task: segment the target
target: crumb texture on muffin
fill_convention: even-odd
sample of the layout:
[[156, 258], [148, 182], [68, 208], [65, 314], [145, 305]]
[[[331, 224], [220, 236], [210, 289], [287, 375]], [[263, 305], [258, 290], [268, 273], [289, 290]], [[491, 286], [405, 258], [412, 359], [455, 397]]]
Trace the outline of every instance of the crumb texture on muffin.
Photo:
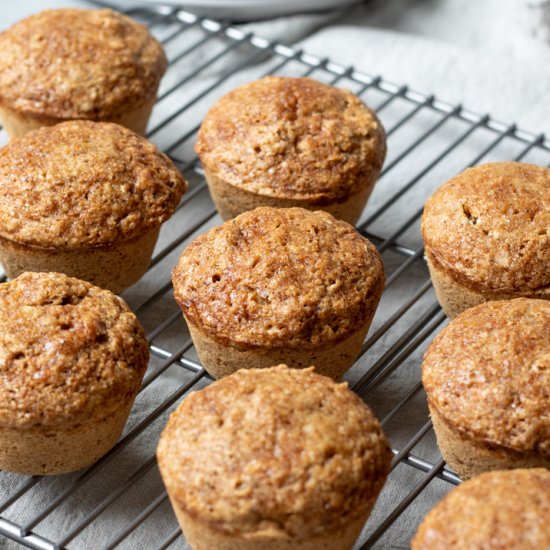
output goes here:
[[161, 45], [153, 38], [144, 26], [121, 14], [108, 10], [61, 9], [44, 11], [26, 18], [0, 34], [0, 103], [24, 114], [62, 118], [83, 118], [95, 120], [117, 115], [122, 111], [138, 107], [154, 96], [167, 64]]
[[506, 291], [547, 292], [550, 282], [550, 169], [533, 165], [509, 162], [487, 164], [468, 169], [447, 182], [427, 201], [422, 220], [422, 232], [427, 254], [434, 266], [443, 270], [459, 283], [478, 290]]
[[374, 246], [355, 231], [351, 225], [335, 219], [325, 212], [312, 212], [300, 208], [278, 209], [262, 207], [243, 214], [197, 238], [183, 253], [173, 273], [175, 296], [187, 319], [221, 340], [237, 344], [295, 347], [312, 346], [341, 339], [357, 329], [357, 322], [372, 314], [372, 301], [378, 301], [384, 282], [382, 261]]
[[520, 452], [532, 452], [550, 458], [550, 303], [545, 300], [519, 298], [514, 300], [489, 302], [463, 312], [435, 338], [424, 357], [422, 379], [430, 403], [451, 426], [465, 436], [484, 443]]
[[254, 193], [278, 197], [305, 198], [318, 201], [344, 200], [367, 180], [371, 181], [376, 178], [382, 166], [386, 150], [384, 131], [375, 114], [366, 107], [362, 101], [349, 91], [340, 89], [306, 78], [267, 77], [237, 88], [226, 95], [211, 108], [204, 120], [199, 132], [196, 150], [206, 168], [228, 183]]
[[137, 319], [122, 299], [89, 283], [55, 273], [25, 273], [15, 280], [0, 285], [0, 417], [0, 427], [30, 428], [37, 425], [50, 427], [68, 425], [95, 418], [106, 417], [117, 409], [137, 392], [148, 361], [148, 347], [143, 331]]
[[296, 370], [280, 365], [269, 369], [242, 370], [188, 396], [172, 415], [159, 443], [158, 456], [162, 474], [173, 499], [190, 517], [220, 532], [238, 535], [264, 534], [306, 538], [339, 528], [359, 517], [372, 505], [385, 480], [392, 454], [378, 423], [366, 405], [344, 385], [315, 374], [312, 369]]
[[48, 128], [41, 128], [11, 142], [0, 150], [0, 236], [12, 241], [46, 248], [59, 247], [75, 249], [106, 245], [122, 240], [132, 239], [161, 224], [173, 213], [186, 187], [186, 182], [170, 160], [151, 143], [129, 130], [115, 124], [84, 121], [70, 121]]
[[537, 550], [550, 547], [550, 531], [547, 526], [550, 515], [550, 471], [543, 468], [492, 472], [483, 474], [466, 482], [453, 490], [430, 512], [421, 525], [412, 542], [411, 550], [447, 550], [451, 548], [474, 550]]

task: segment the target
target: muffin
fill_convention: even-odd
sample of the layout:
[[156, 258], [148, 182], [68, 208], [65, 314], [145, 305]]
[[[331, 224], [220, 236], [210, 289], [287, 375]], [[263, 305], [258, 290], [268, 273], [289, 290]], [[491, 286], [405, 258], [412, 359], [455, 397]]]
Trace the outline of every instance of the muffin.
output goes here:
[[0, 35], [0, 118], [9, 135], [14, 138], [41, 126], [50, 126], [66, 120], [79, 119], [116, 122], [140, 134], [144, 134], [155, 99], [160, 80], [167, 67], [166, 57], [160, 44], [151, 36], [146, 27], [121, 14], [107, 10], [57, 9], [40, 12], [17, 23]]
[[524, 297], [550, 299], [550, 169], [533, 165], [510, 162], [499, 162], [470, 168], [446, 183], [427, 201], [422, 219], [422, 232], [429, 269], [438, 299], [445, 313], [452, 318], [462, 311], [486, 301]]
[[468, 310], [457, 317], [435, 339], [425, 354], [422, 369], [422, 378], [439, 447], [447, 462], [464, 480], [488, 470], [533, 467], [541, 466], [550, 468], [550, 302], [543, 300], [520, 298], [515, 300], [488, 302]]
[[318, 372], [339, 379], [355, 361], [372, 320], [384, 286], [384, 274], [382, 261], [374, 246], [347, 223], [336, 219], [326, 212], [313, 212], [299, 208], [280, 209], [261, 207], [237, 217], [197, 238], [182, 254], [172, 276], [175, 298], [181, 307], [198, 354], [205, 369], [216, 379], [243, 368], [264, 368], [283, 362], [296, 369], [316, 365]]
[[510, 471], [497, 471], [483, 474], [457, 487], [438, 504], [425, 518], [412, 542], [411, 550], [446, 550], [453, 549], [484, 550], [538, 550], [550, 547], [550, 530], [547, 525], [550, 514], [550, 471], [542, 469], [521, 469]]
[[339, 218], [353, 224], [358, 220], [382, 167], [386, 151], [385, 132], [375, 114], [357, 97], [349, 91], [336, 88], [308, 78], [267, 77], [237, 88], [219, 100], [206, 115], [199, 132], [196, 150], [203, 165], [208, 186], [217, 209], [223, 219], [228, 220], [243, 212], [261, 206], [306, 208], [312, 210], [324, 210]]
[[315, 373], [313, 369], [297, 370], [281, 365], [272, 368], [242, 370], [186, 397], [171, 417], [161, 437], [157, 451], [160, 470], [175, 512], [187, 540], [194, 550], [293, 550], [345, 549], [352, 547], [369, 515], [389, 471], [392, 453], [377, 421], [370, 410], [347, 386]]
[[8, 276], [13, 278], [26, 271], [57, 271], [86, 280], [118, 293], [138, 280], [147, 269], [161, 224], [172, 215], [187, 185], [171, 161], [152, 144], [129, 130], [115, 124], [84, 121], [71, 121], [52, 127], [39, 129], [12, 141], [0, 151], [0, 260]]
[[25, 273], [13, 281], [0, 286], [0, 469], [27, 475], [59, 474], [80, 469], [93, 463], [113, 447], [123, 429], [148, 363], [148, 347], [144, 333], [137, 319], [122, 299], [88, 283], [56, 273]]

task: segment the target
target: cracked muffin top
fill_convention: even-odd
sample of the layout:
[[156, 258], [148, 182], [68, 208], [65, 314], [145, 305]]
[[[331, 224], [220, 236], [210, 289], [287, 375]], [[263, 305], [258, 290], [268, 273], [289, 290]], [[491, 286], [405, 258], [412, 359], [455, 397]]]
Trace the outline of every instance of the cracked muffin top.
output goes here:
[[315, 373], [312, 369], [290, 369], [284, 365], [265, 369], [243, 369], [187, 396], [171, 417], [161, 437], [157, 451], [162, 477], [177, 505], [195, 520], [227, 534], [264, 534], [306, 538], [340, 528], [357, 519], [372, 505], [383, 485], [389, 469], [392, 453], [377, 421], [370, 410], [347, 386]]
[[237, 346], [312, 347], [342, 339], [357, 330], [357, 323], [364, 320], [384, 288], [384, 273], [381, 258], [374, 246], [349, 224], [320, 211], [314, 212], [299, 208], [280, 209], [268, 207], [261, 207], [245, 213], [198, 237], [182, 254], [173, 272], [174, 294], [188, 321], [201, 328], [214, 338]]
[[513, 300], [488, 302], [467, 310], [455, 318], [435, 339], [425, 354], [422, 370], [422, 379], [430, 403], [454, 429], [465, 436], [487, 444], [521, 452], [531, 452], [550, 457], [550, 301], [519, 298]]
[[86, 121], [70, 121], [51, 127], [38, 129], [12, 141], [0, 150], [0, 237], [28, 245], [49, 248], [61, 247], [75, 249], [105, 245], [139, 236], [148, 230], [159, 225], [171, 216], [188, 185], [168, 157], [159, 151], [156, 146], [129, 130], [115, 124]]
[[162, 48], [144, 26], [121, 14], [108, 10], [60, 9], [43, 11], [20, 21], [0, 34], [0, 104], [25, 114], [58, 118], [82, 118], [94, 120], [111, 117], [139, 107], [154, 96], [161, 78], [168, 64]]
[[357, 97], [348, 90], [339, 89], [308, 78], [267, 77], [235, 89], [219, 100], [206, 115], [199, 132], [196, 150], [205, 168], [228, 183], [248, 191], [274, 197], [306, 199], [321, 203], [325, 200], [345, 200], [349, 195], [377, 178], [385, 157], [386, 147], [384, 130], [376, 115]]
[[27, 272], [10, 282], [0, 285], [0, 427], [30, 428], [34, 426], [55, 426], [78, 423], [94, 418], [104, 418], [128, 402], [138, 390], [148, 362], [148, 346], [143, 330], [136, 317], [121, 298], [86, 282], [56, 273], [33, 273]]
[[543, 468], [487, 472], [469, 480], [452, 490], [425, 518], [412, 542], [411, 550], [447, 550], [451, 548], [466, 548], [470, 550], [531, 550], [550, 548], [550, 531], [547, 526], [550, 515], [550, 471]]
[[476, 290], [541, 292], [549, 293], [550, 280], [550, 169], [533, 165], [512, 162], [489, 163], [469, 169], [447, 182], [427, 201], [422, 219], [422, 232], [427, 255], [434, 265], [442, 269], [458, 282]]

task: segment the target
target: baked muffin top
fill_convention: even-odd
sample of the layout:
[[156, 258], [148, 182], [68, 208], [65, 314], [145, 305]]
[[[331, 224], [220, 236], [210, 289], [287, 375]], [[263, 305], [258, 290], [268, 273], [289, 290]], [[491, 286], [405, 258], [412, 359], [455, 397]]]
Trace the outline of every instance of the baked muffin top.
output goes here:
[[12, 241], [43, 247], [81, 248], [105, 245], [135, 237], [160, 224], [172, 215], [187, 185], [185, 181], [168, 157], [159, 151], [156, 146], [129, 130], [115, 124], [86, 121], [70, 121], [51, 127], [38, 129], [12, 141], [0, 150], [0, 236]]
[[144, 26], [121, 14], [107, 10], [58, 9], [43, 11], [22, 20], [0, 34], [0, 104], [29, 115], [59, 118], [82, 118], [95, 120], [112, 116], [137, 108], [155, 95], [160, 80], [166, 69], [167, 63], [162, 47], [150, 34]]
[[427, 254], [431, 261], [460, 283], [475, 289], [499, 291], [506, 290], [518, 290], [547, 292], [550, 282], [550, 169], [533, 165], [511, 162], [500, 162], [487, 164], [468, 169], [446, 183], [427, 201], [422, 219], [422, 232]]
[[219, 100], [206, 115], [198, 135], [196, 150], [205, 167], [226, 182], [252, 192], [275, 197], [305, 199], [319, 202], [345, 199], [368, 181], [375, 180], [382, 166], [386, 150], [384, 130], [376, 115], [357, 97], [349, 91], [336, 88], [308, 78], [267, 77], [235, 89]]
[[550, 515], [550, 471], [543, 468], [487, 472], [467, 481], [453, 490], [427, 515], [412, 542], [411, 550], [447, 550], [451, 548], [462, 548], [470, 550], [537, 550], [550, 547], [550, 531], [547, 526]]
[[550, 457], [550, 301], [519, 298], [514, 300], [487, 302], [464, 312], [455, 318], [435, 339], [425, 354], [422, 370], [422, 379], [429, 401], [451, 426], [466, 436], [485, 443], [521, 452], [533, 452]]
[[280, 365], [266, 369], [243, 369], [189, 395], [172, 415], [161, 437], [157, 452], [163, 479], [179, 506], [194, 519], [222, 532], [233, 534], [263, 534], [299, 537], [310, 537], [342, 527], [364, 514], [366, 508], [372, 505], [386, 478], [391, 458], [391, 451], [377, 421], [366, 405], [343, 384], [338, 384], [326, 377], [318, 375], [311, 369], [293, 369]]
[[357, 329], [357, 323], [365, 319], [374, 300], [378, 300], [384, 286], [384, 275], [382, 261], [374, 246], [350, 225], [322, 211], [313, 212], [299, 208], [278, 209], [269, 207], [261, 207], [245, 213], [198, 237], [183, 253], [173, 272], [174, 294], [188, 320], [219, 340], [239, 346], [312, 347], [344, 338]]
[[103, 419], [129, 400], [138, 390], [148, 362], [148, 346], [143, 330], [135, 316], [122, 299], [89, 283], [57, 273], [26, 273], [0, 287], [0, 427], [30, 428], [34, 426], [57, 426], [77, 423], [94, 418]]

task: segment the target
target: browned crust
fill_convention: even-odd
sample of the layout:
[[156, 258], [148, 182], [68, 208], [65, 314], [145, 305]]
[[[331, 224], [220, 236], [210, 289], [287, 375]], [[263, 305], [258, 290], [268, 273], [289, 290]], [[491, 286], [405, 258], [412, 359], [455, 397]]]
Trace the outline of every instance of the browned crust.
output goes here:
[[383, 485], [389, 468], [391, 452], [378, 423], [366, 405], [344, 385], [315, 374], [312, 369], [297, 370], [282, 365], [268, 369], [242, 370], [188, 396], [172, 415], [161, 437], [157, 453], [162, 476], [173, 501], [194, 520], [226, 534], [278, 533], [282, 536], [302, 538], [314, 537], [339, 528], [362, 516], [372, 505]]
[[341, 528], [324, 532], [318, 536], [306, 538], [291, 538], [282, 531], [275, 529], [267, 529], [263, 531], [236, 535], [228, 534], [212, 529], [209, 525], [196, 521], [179, 508], [177, 502], [172, 500], [173, 509], [184, 534], [186, 543], [194, 550], [332, 550], [351, 550], [361, 531], [369, 514], [370, 510], [363, 517], [359, 517]]
[[426, 352], [422, 368], [422, 380], [430, 403], [454, 430], [475, 441], [520, 452], [533, 453], [550, 458], [550, 305], [549, 301], [520, 298], [515, 300], [488, 302], [467, 310], [455, 318], [435, 339]]
[[138, 390], [148, 362], [148, 348], [146, 339], [138, 320], [122, 299], [91, 284], [56, 273], [26, 273], [11, 282], [0, 285], [0, 417], [0, 426], [26, 428], [39, 425], [48, 427], [105, 417], [133, 398]]
[[494, 292], [543, 292], [550, 284], [550, 169], [533, 165], [510, 162], [501, 162], [482, 165], [469, 169], [447, 182], [427, 201], [422, 219], [422, 233], [427, 253], [435, 267], [443, 270], [459, 283], [473, 289]]
[[221, 342], [244, 347], [304, 347], [313, 348], [325, 343], [338, 341], [357, 330], [357, 326], [369, 316], [374, 295], [379, 298], [384, 284], [383, 264], [374, 246], [355, 231], [352, 226], [320, 211], [314, 212], [299, 208], [279, 209], [263, 207], [245, 213], [197, 238], [183, 253], [173, 272], [174, 294], [187, 319]]
[[[0, 106], [0, 122], [10, 138], [20, 137], [29, 132], [45, 126], [53, 126], [67, 120], [50, 117], [42, 117], [38, 118], [19, 113], [11, 108]], [[102, 121], [118, 124], [127, 128], [135, 132], [140, 135], [145, 136], [147, 124], [156, 99], [155, 96], [136, 109], [124, 112], [116, 116], [109, 117]]]
[[88, 121], [70, 121], [48, 128], [41, 128], [14, 140], [0, 150], [0, 235], [7, 240], [45, 248], [79, 249], [105, 245], [132, 239], [161, 224], [171, 216], [188, 185], [168, 157], [159, 151], [156, 146], [126, 128], [110, 123], [96, 123]]
[[94, 463], [113, 447], [121, 434], [135, 399], [131, 396], [125, 401], [122, 397], [117, 408], [102, 418], [93, 418], [73, 423], [69, 419], [64, 423], [54, 426], [38, 425], [22, 429], [18, 427], [0, 427], [0, 469], [26, 475], [57, 475], [78, 470]]
[[451, 548], [462, 548], [470, 550], [536, 550], [550, 547], [550, 531], [547, 526], [550, 515], [550, 471], [541, 468], [489, 472], [470, 480], [451, 491], [425, 518], [412, 541], [411, 550], [447, 550]]
[[529, 297], [533, 298], [546, 299], [550, 298], [550, 286], [544, 286], [533, 289], [528, 287], [514, 288], [490, 288], [485, 285], [472, 280], [462, 274], [457, 272], [453, 267], [441, 262], [439, 258], [433, 254], [432, 249], [426, 249], [425, 254], [432, 267], [444, 276], [448, 278], [461, 288], [465, 289], [466, 292], [473, 292], [479, 296], [483, 296], [485, 301], [505, 299], [510, 299], [516, 297]]
[[123, 112], [136, 109], [155, 96], [160, 80], [166, 69], [167, 61], [161, 46], [150, 34], [144, 26], [119, 13], [109, 10], [58, 9], [40, 12], [18, 22], [0, 35], [0, 104], [31, 117], [78, 118], [98, 120], [119, 115]]
[[426, 259], [434, 289], [438, 300], [443, 310], [448, 317], [452, 319], [465, 310], [487, 301], [515, 299], [513, 298], [524, 297], [550, 300], [550, 287], [534, 290], [518, 291], [496, 292], [481, 288], [475, 289], [475, 285], [467, 284], [463, 284], [454, 279], [452, 273], [444, 270], [442, 266], [434, 265], [430, 253], [426, 252]]
[[349, 91], [340, 89], [306, 78], [268, 77], [237, 88], [218, 101], [205, 117], [198, 135], [196, 150], [204, 166], [212, 173], [227, 183], [254, 193], [273, 197], [305, 199], [314, 202], [318, 208], [333, 202], [343, 202], [360, 187], [372, 185], [379, 175], [386, 153], [385, 133], [376, 115]]
[[88, 282], [118, 294], [139, 280], [148, 269], [160, 228], [153, 228], [138, 237], [112, 245], [79, 249], [42, 248], [29, 246], [0, 238], [0, 261], [7, 277], [12, 279], [27, 271], [38, 272], [59, 272]]
[[543, 467], [550, 468], [550, 456], [545, 457], [533, 451], [518, 451], [501, 445], [497, 445], [492, 442], [479, 439], [474, 439], [469, 435], [464, 433], [460, 428], [450, 424], [438, 411], [433, 404], [429, 403], [430, 414], [439, 449], [448, 466], [459, 475], [462, 480], [469, 479], [487, 471], [522, 468]]
[[202, 365], [211, 376], [216, 379], [226, 376], [242, 368], [268, 368], [276, 364], [284, 363], [293, 368], [306, 368], [313, 364], [317, 373], [327, 376], [339, 381], [356, 360], [375, 313], [379, 298], [374, 296], [370, 305], [368, 318], [363, 322], [357, 325], [357, 330], [341, 340], [328, 342], [313, 349], [305, 346], [294, 348], [288, 346], [268, 347], [235, 346], [216, 339], [199, 327], [194, 326], [188, 319], [187, 324], [196, 351]]
[[350, 193], [346, 201], [329, 203], [320, 206], [316, 202], [301, 198], [285, 198], [261, 195], [230, 184], [222, 180], [213, 174], [205, 167], [204, 172], [210, 194], [219, 214], [224, 221], [229, 220], [244, 212], [263, 206], [282, 208], [299, 207], [308, 209], [313, 211], [322, 210], [329, 213], [335, 217], [354, 225], [360, 217], [366, 202], [372, 191], [375, 181], [367, 182], [356, 191]]

